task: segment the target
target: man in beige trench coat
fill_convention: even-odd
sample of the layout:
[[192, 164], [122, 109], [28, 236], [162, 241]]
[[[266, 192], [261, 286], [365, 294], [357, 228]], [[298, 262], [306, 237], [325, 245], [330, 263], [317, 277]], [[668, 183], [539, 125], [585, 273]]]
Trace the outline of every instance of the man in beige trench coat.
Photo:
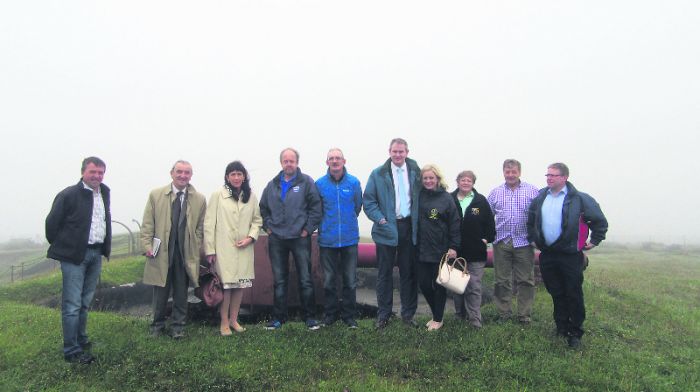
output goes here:
[[[206, 208], [206, 198], [189, 183], [192, 176], [192, 165], [185, 161], [176, 161], [171, 170], [172, 182], [166, 186], [152, 190], [145, 208], [141, 230], [141, 239], [147, 259], [144, 273], [143, 282], [154, 286], [153, 295], [153, 321], [150, 327], [150, 334], [157, 337], [165, 331], [166, 306], [172, 288], [173, 303], [171, 322], [171, 336], [176, 339], [184, 337], [184, 328], [187, 311], [187, 292], [190, 281], [194, 287], [198, 286], [199, 266], [203, 236], [203, 225]], [[161, 244], [156, 250], [154, 246], [159, 240]]]

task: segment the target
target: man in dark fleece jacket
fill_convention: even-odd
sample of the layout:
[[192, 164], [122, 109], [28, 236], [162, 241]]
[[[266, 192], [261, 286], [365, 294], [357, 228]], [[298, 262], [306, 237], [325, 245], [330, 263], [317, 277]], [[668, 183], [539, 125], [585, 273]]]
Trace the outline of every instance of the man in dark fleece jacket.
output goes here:
[[[530, 206], [527, 225], [528, 231], [528, 240], [541, 251], [539, 260], [541, 273], [545, 287], [552, 297], [554, 310], [554, 317], [558, 335], [566, 337], [570, 347], [576, 348], [580, 346], [583, 333], [582, 325], [585, 318], [585, 311], [582, 287], [583, 279], [583, 250], [590, 250], [604, 240], [608, 227], [607, 221], [598, 204], [591, 196], [579, 191], [568, 181], [569, 169], [563, 162], [549, 165], [547, 172], [547, 187], [541, 190]], [[589, 228], [591, 232], [590, 242], [587, 241]]]
[[283, 170], [268, 183], [262, 194], [260, 202], [260, 210], [263, 220], [263, 229], [269, 234], [268, 241], [269, 254], [274, 280], [274, 319], [265, 327], [270, 330], [279, 329], [286, 320], [288, 311], [287, 300], [289, 269], [288, 259], [291, 251], [294, 259], [299, 282], [300, 300], [307, 327], [311, 330], [319, 329], [319, 324], [314, 318], [315, 298], [311, 270], [311, 236], [320, 223], [322, 214], [321, 200], [313, 179], [302, 173], [298, 167], [299, 155], [297, 151], [291, 148], [285, 148], [280, 155], [280, 162]]

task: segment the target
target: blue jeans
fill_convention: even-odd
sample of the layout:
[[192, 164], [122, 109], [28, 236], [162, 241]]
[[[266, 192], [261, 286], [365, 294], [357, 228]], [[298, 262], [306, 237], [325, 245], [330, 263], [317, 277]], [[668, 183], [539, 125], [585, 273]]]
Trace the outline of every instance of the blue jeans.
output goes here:
[[336, 248], [320, 247], [320, 260], [323, 268], [324, 276], [324, 312], [326, 318], [336, 319], [339, 311], [337, 289], [337, 278], [342, 277], [342, 301], [340, 304], [340, 316], [342, 320], [355, 319], [357, 275], [356, 274], [358, 250], [358, 245], [351, 245], [351, 246]]
[[62, 348], [65, 357], [82, 351], [81, 344], [85, 344], [89, 341], [86, 330], [88, 309], [92, 301], [101, 271], [102, 258], [101, 249], [93, 249], [87, 248], [83, 262], [78, 265], [65, 261], [61, 262], [62, 279], [63, 283], [62, 296], [62, 322], [64, 343]]
[[298, 280], [300, 300], [304, 320], [314, 318], [315, 298], [311, 270], [311, 236], [289, 239], [282, 239], [273, 234], [268, 237], [268, 247], [274, 282], [274, 301], [273, 310], [275, 318], [283, 323], [287, 320], [288, 312], [288, 303], [287, 298], [289, 274], [289, 254], [293, 254]]

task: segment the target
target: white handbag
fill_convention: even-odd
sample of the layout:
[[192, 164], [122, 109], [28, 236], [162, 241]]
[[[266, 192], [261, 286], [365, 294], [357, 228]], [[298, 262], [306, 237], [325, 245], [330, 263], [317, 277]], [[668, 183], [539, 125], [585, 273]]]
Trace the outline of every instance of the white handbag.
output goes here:
[[467, 269], [467, 264], [465, 259], [461, 257], [454, 259], [451, 264], [446, 253], [441, 259], [436, 280], [437, 283], [449, 290], [458, 294], [463, 294], [469, 281], [470, 277], [469, 273]]

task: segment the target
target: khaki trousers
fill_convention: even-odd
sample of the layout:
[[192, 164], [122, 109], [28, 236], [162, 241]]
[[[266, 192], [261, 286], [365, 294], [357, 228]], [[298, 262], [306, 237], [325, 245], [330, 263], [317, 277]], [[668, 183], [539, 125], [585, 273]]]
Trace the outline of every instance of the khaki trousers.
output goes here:
[[517, 316], [520, 321], [530, 321], [535, 291], [534, 268], [534, 250], [532, 246], [514, 248], [511, 240], [507, 243], [500, 242], [494, 245], [494, 266], [495, 278], [494, 301], [499, 312], [502, 317], [510, 317], [512, 313], [511, 306], [511, 298], [513, 294], [512, 282], [515, 282], [517, 289]]

